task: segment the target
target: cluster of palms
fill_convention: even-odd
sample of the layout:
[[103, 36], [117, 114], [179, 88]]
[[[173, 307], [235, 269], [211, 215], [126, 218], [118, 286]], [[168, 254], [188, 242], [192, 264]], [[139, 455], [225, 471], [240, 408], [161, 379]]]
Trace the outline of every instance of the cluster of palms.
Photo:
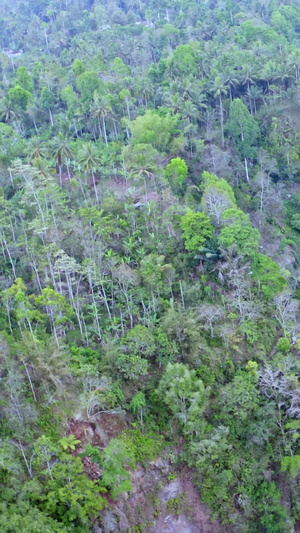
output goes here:
[[31, 162], [40, 172], [45, 173], [50, 172], [46, 162], [46, 158], [55, 159], [59, 175], [60, 185], [62, 185], [64, 167], [67, 171], [68, 181], [72, 178], [71, 169], [75, 167], [79, 172], [82, 171], [90, 176], [92, 179], [97, 205], [99, 202], [95, 174], [100, 167], [102, 159], [95, 144], [91, 142], [84, 143], [78, 153], [76, 160], [71, 145], [71, 139], [62, 133], [60, 133], [53, 139], [50, 147], [38, 137], [33, 137], [28, 143], [27, 150], [28, 156]]
[[[300, 71], [300, 52], [296, 50], [292, 52], [282, 49], [278, 60], [273, 59], [270, 49], [256, 49], [257, 58], [253, 51], [252, 62], [245, 64], [233, 60], [240, 51], [234, 44], [223, 57], [218, 58], [215, 50], [209, 51], [202, 61], [198, 58], [198, 75], [187, 75], [181, 79], [170, 67], [166, 70], [164, 83], [151, 81], [145, 71], [139, 71], [137, 76], [126, 77], [107, 83], [103, 94], [96, 92], [90, 102], [83, 104], [75, 91], [76, 103], [71, 106], [66, 105], [60, 94], [59, 80], [51, 106], [46, 108], [39, 95], [42, 87], [49, 86], [54, 92], [53, 83], [58, 76], [48, 81], [46, 71], [40, 78], [41, 87], [37, 89], [26, 110], [16, 109], [9, 100], [9, 95], [4, 92], [0, 107], [0, 120], [12, 125], [22, 136], [30, 124], [37, 135], [49, 127], [49, 122], [54, 131], [77, 137], [87, 134], [94, 140], [100, 137], [107, 145], [109, 141], [123, 137], [124, 133], [130, 138], [130, 133], [124, 118], [130, 120], [136, 117], [141, 108], [155, 108], [161, 105], [169, 108], [172, 114], [180, 113], [184, 124], [184, 133], [188, 139], [197, 134], [197, 126], [205, 121], [206, 113], [217, 107], [219, 112], [223, 146], [224, 144], [224, 101], [227, 97], [231, 101], [236, 97], [241, 97], [248, 104], [252, 114], [256, 114], [260, 103], [273, 105], [278, 97], [282, 99], [289, 87], [299, 83]], [[70, 155], [66, 153], [62, 157], [67, 161]], [[59, 161], [58, 168], [63, 167]], [[69, 176], [69, 165], [67, 169]]]

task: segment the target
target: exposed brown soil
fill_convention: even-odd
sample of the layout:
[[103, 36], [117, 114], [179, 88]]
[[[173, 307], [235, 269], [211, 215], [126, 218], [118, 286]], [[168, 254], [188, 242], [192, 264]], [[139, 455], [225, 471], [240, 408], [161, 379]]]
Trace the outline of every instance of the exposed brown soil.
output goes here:
[[[199, 491], [194, 484], [192, 480], [192, 473], [188, 468], [184, 468], [178, 475], [176, 480], [171, 482], [164, 487], [159, 494], [160, 504], [160, 515], [150, 533], [224, 533], [228, 530], [217, 521], [211, 521], [210, 514], [208, 507], [201, 501], [201, 496]], [[167, 502], [181, 495], [185, 496], [185, 503], [183, 509], [177, 514], [171, 511]]]
[[[101, 413], [94, 422], [72, 419], [69, 423], [68, 435], [74, 435], [76, 439], [81, 441], [76, 447], [73, 453], [74, 457], [85, 451], [85, 445], [87, 444], [102, 449], [106, 447], [111, 439], [116, 437], [127, 428], [126, 422], [119, 416], [115, 414]], [[94, 480], [101, 478], [101, 470], [98, 464], [94, 463], [89, 456], [81, 458], [85, 471], [89, 478]]]

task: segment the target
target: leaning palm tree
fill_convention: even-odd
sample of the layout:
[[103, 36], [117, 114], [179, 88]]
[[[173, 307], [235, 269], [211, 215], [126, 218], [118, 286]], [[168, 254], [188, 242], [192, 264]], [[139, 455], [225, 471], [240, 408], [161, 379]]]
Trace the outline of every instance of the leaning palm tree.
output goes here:
[[70, 179], [70, 171], [68, 162], [72, 155], [72, 151], [69, 145], [69, 141], [65, 135], [60, 132], [53, 140], [52, 151], [52, 155], [56, 158], [59, 171], [60, 186], [62, 183], [62, 171], [63, 161], [66, 161], [67, 170], [69, 179]]
[[98, 151], [94, 143], [90, 142], [86, 142], [82, 147], [78, 154], [79, 159], [78, 162], [81, 167], [85, 172], [90, 174], [92, 178], [95, 194], [96, 199], [96, 203], [99, 204], [99, 202], [96, 184], [95, 177], [95, 171], [99, 166], [101, 161], [99, 156]]

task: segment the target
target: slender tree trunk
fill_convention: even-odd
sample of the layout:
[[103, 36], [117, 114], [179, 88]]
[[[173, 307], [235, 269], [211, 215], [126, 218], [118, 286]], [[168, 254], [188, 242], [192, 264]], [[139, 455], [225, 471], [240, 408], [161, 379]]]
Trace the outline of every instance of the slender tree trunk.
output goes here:
[[220, 95], [219, 99], [220, 103], [220, 107], [221, 121], [221, 125], [222, 143], [223, 148], [224, 146], [224, 123], [223, 110], [223, 106], [221, 94]]
[[17, 448], [21, 451], [24, 461], [30, 477], [31, 479], [33, 478], [32, 465], [32, 459], [29, 463], [25, 454], [24, 448], [20, 440], [18, 442], [13, 442]]
[[102, 134], [102, 130], [100, 120], [100, 118], [98, 114], [97, 118], [99, 133], [99, 135], [100, 137], [104, 136]]
[[107, 145], [108, 145], [107, 135], [106, 130], [105, 118], [103, 114], [102, 116], [103, 130], [106, 146]]
[[3, 231], [2, 233], [2, 240], [5, 247], [5, 249], [9, 258], [10, 263], [12, 268], [14, 278], [15, 280], [17, 276], [16, 275], [15, 267], [10, 252], [7, 242], [4, 236]]
[[22, 361], [25, 369], [26, 373], [30, 386], [33, 396], [35, 402], [37, 402], [37, 400], [33, 385], [30, 374], [28, 370], [28, 369], [27, 365], [25, 361]]
[[49, 115], [52, 128], [54, 126], [53, 117], [52, 113], [50, 108], [47, 110], [49, 111]]
[[66, 164], [67, 170], [67, 171], [69, 182], [71, 179], [70, 170], [70, 166], [68, 162], [68, 160]]
[[99, 201], [98, 196], [97, 188], [95, 180], [95, 176], [93, 170], [91, 172], [93, 183], [95, 193], [96, 201], [97, 205], [99, 205]]
[[250, 180], [249, 179], [248, 165], [247, 158], [244, 159], [245, 165], [246, 177], [248, 184]]

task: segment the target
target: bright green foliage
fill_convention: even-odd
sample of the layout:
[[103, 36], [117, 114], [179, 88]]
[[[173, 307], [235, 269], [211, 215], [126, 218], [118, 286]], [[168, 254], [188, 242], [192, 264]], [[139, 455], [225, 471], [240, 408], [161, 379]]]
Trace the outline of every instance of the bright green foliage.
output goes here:
[[17, 504], [5, 506], [4, 504], [0, 504], [0, 528], [2, 533], [42, 533], [70, 533], [69, 527], [64, 525], [53, 519], [36, 507], [31, 507], [29, 503], [24, 501]]
[[141, 260], [140, 267], [140, 273], [143, 280], [145, 284], [150, 288], [153, 293], [160, 294], [161, 291], [168, 292], [168, 288], [167, 284], [169, 280], [173, 278], [173, 268], [171, 264], [165, 263], [165, 256], [153, 253], [146, 256]]
[[203, 414], [207, 406], [207, 394], [202, 380], [198, 379], [194, 370], [190, 370], [188, 366], [181, 363], [173, 364], [169, 363], [166, 368], [166, 371], [159, 384], [158, 391], [162, 399], [168, 406], [174, 415], [180, 420], [184, 433], [191, 435], [200, 432], [205, 424], [203, 418]]
[[134, 414], [138, 414], [140, 419], [140, 422], [143, 423], [143, 411], [147, 404], [145, 394], [141, 391], [139, 391], [139, 392], [135, 394], [130, 403], [130, 407], [132, 411]]
[[122, 492], [129, 492], [132, 490], [131, 477], [127, 469], [133, 464], [133, 453], [129, 446], [121, 439], [112, 439], [108, 447], [104, 450], [103, 457], [103, 465], [104, 471], [102, 475], [102, 481], [106, 487], [110, 489], [111, 497], [116, 500]]
[[[81, 94], [81, 99], [84, 104], [92, 100], [94, 93], [99, 90], [101, 86], [100, 79], [96, 72], [86, 71], [79, 75], [77, 79], [77, 86]], [[103, 81], [102, 84], [103, 86]]]
[[177, 131], [178, 117], [168, 114], [165, 116], [161, 116], [157, 113], [148, 110], [144, 115], [138, 117], [133, 121], [128, 123], [129, 127], [132, 132], [134, 139], [134, 143], [139, 143], [150, 144], [159, 151], [166, 151], [169, 147], [172, 140]]
[[43, 87], [40, 100], [41, 101], [41, 105], [46, 109], [52, 108], [55, 104], [56, 102], [56, 98], [54, 93], [47, 87]]
[[83, 63], [80, 59], [76, 58], [74, 62], [73, 63], [73, 70], [76, 77], [77, 78], [86, 71], [85, 70]]
[[78, 102], [78, 97], [76, 93], [71, 85], [68, 85], [62, 89], [61, 94], [62, 99], [65, 101], [69, 109], [76, 106]]
[[134, 429], [129, 431], [124, 432], [120, 438], [126, 445], [130, 451], [130, 454], [132, 454], [133, 463], [133, 467], [135, 467], [139, 464], [146, 464], [150, 461], [154, 460], [162, 450], [164, 446], [164, 441], [162, 437], [154, 433], [147, 433], [138, 429]]
[[128, 353], [121, 353], [117, 355], [116, 365], [117, 367], [124, 377], [125, 379], [136, 380], [146, 375], [148, 371], [148, 361], [140, 356], [140, 355]]
[[105, 507], [106, 501], [99, 493], [99, 487], [96, 482], [90, 480], [83, 472], [83, 466], [79, 458], [68, 454], [61, 455], [62, 462], [53, 468], [53, 479], [50, 479], [46, 487], [47, 491], [47, 497], [44, 502], [43, 507], [47, 513], [57, 517], [64, 525], [73, 525], [74, 528], [82, 526], [87, 528], [90, 524], [90, 519], [96, 517], [101, 509]]
[[175, 70], [176, 74], [180, 76], [197, 75], [197, 64], [195, 54], [192, 47], [189, 45], [179, 45], [176, 49], [171, 60], [171, 68]]
[[18, 80], [18, 85], [20, 86], [31, 93], [33, 92], [34, 86], [31, 76], [30, 76], [26, 67], [19, 67], [17, 72]]
[[261, 291], [264, 296], [269, 299], [276, 295], [276, 294], [285, 290], [288, 286], [288, 282], [285, 276], [286, 273], [282, 271], [278, 264], [273, 261], [267, 256], [263, 254], [259, 253], [253, 257], [252, 267], [253, 273], [253, 278], [257, 281], [258, 285], [259, 292]]
[[29, 330], [32, 335], [33, 333], [33, 326], [35, 321], [43, 321], [43, 316], [33, 305], [27, 293], [27, 289], [22, 279], [21, 278], [17, 278], [11, 287], [3, 292], [3, 300], [6, 305], [9, 314], [12, 312], [20, 329]]
[[199, 251], [206, 241], [212, 237], [214, 229], [212, 225], [208, 216], [204, 213], [196, 213], [191, 210], [187, 210], [189, 211], [182, 217], [181, 222], [181, 227], [183, 231], [183, 235], [182, 237], [185, 242], [185, 246], [187, 250], [194, 252]]
[[62, 447], [64, 451], [67, 451], [69, 449], [74, 451], [77, 444], [80, 444], [81, 441], [78, 439], [76, 439], [74, 435], [67, 435], [69, 436], [65, 436], [61, 439], [60, 439], [59, 443]]
[[[281, 504], [282, 494], [281, 492], [277, 487], [274, 481], [270, 483], [263, 481], [258, 487], [253, 496], [253, 508], [257, 516], [261, 515], [259, 521], [260, 527], [264, 530], [271, 531], [277, 533], [288, 532], [291, 527], [291, 522], [288, 518], [287, 509]], [[253, 521], [257, 528], [257, 518], [255, 517]], [[267, 513], [265, 512], [266, 508], [269, 509]]]
[[159, 152], [150, 144], [140, 143], [135, 145], [131, 145], [124, 147], [122, 152], [125, 162], [133, 177], [146, 180], [153, 177], [158, 171], [158, 160]]
[[236, 201], [233, 189], [226, 180], [217, 176], [216, 175], [206, 171], [203, 171], [202, 178], [203, 182], [201, 186], [205, 197], [205, 194], [209, 189], [213, 187], [220, 191], [227, 196], [231, 203], [232, 207], [236, 206]]
[[122, 344], [126, 347], [126, 350], [132, 354], [134, 354], [150, 358], [154, 355], [156, 347], [154, 338], [149, 329], [141, 325], [136, 325], [133, 329], [129, 330]]
[[221, 401], [224, 412], [234, 416], [234, 418], [240, 422], [242, 422], [253, 415], [257, 410], [259, 406], [259, 396], [257, 386], [257, 378], [256, 374], [246, 373], [241, 373], [235, 376], [232, 382], [227, 385], [221, 392]]
[[0, 159], [3, 164], [7, 165], [11, 164], [12, 160], [22, 155], [24, 148], [24, 142], [19, 134], [12, 128], [8, 124], [0, 123]]
[[188, 172], [188, 167], [185, 161], [182, 158], [178, 157], [171, 160], [171, 161], [167, 166], [165, 170], [165, 175], [170, 184], [173, 191], [177, 194], [183, 195], [186, 189], [186, 184]]
[[130, 71], [128, 67], [123, 61], [120, 57], [116, 57], [113, 62], [112, 67], [113, 71], [119, 76], [128, 76], [130, 73]]
[[298, 474], [300, 470], [300, 455], [296, 455], [291, 457], [287, 456], [282, 459], [281, 466], [281, 470], [284, 472], [288, 471], [293, 479], [294, 478], [298, 475]]
[[211, 218], [213, 222], [219, 226], [221, 223], [223, 213], [227, 209], [236, 207], [236, 202], [234, 192], [232, 188], [226, 180], [219, 178], [215, 175], [205, 171], [202, 175], [203, 181], [201, 187], [203, 191], [201, 202], [203, 208]]
[[237, 209], [228, 209], [223, 212], [222, 220], [223, 218], [223, 226], [218, 237], [218, 244], [223, 249], [229, 249], [234, 246], [238, 253], [242, 253], [243, 255], [252, 257], [256, 253], [258, 252], [260, 238], [260, 234], [258, 230], [252, 226], [249, 216], [243, 212]]
[[12, 105], [14, 109], [19, 110], [26, 110], [29, 103], [32, 98], [32, 94], [27, 90], [19, 85], [16, 85], [14, 88], [10, 89], [9, 94], [9, 98]]

